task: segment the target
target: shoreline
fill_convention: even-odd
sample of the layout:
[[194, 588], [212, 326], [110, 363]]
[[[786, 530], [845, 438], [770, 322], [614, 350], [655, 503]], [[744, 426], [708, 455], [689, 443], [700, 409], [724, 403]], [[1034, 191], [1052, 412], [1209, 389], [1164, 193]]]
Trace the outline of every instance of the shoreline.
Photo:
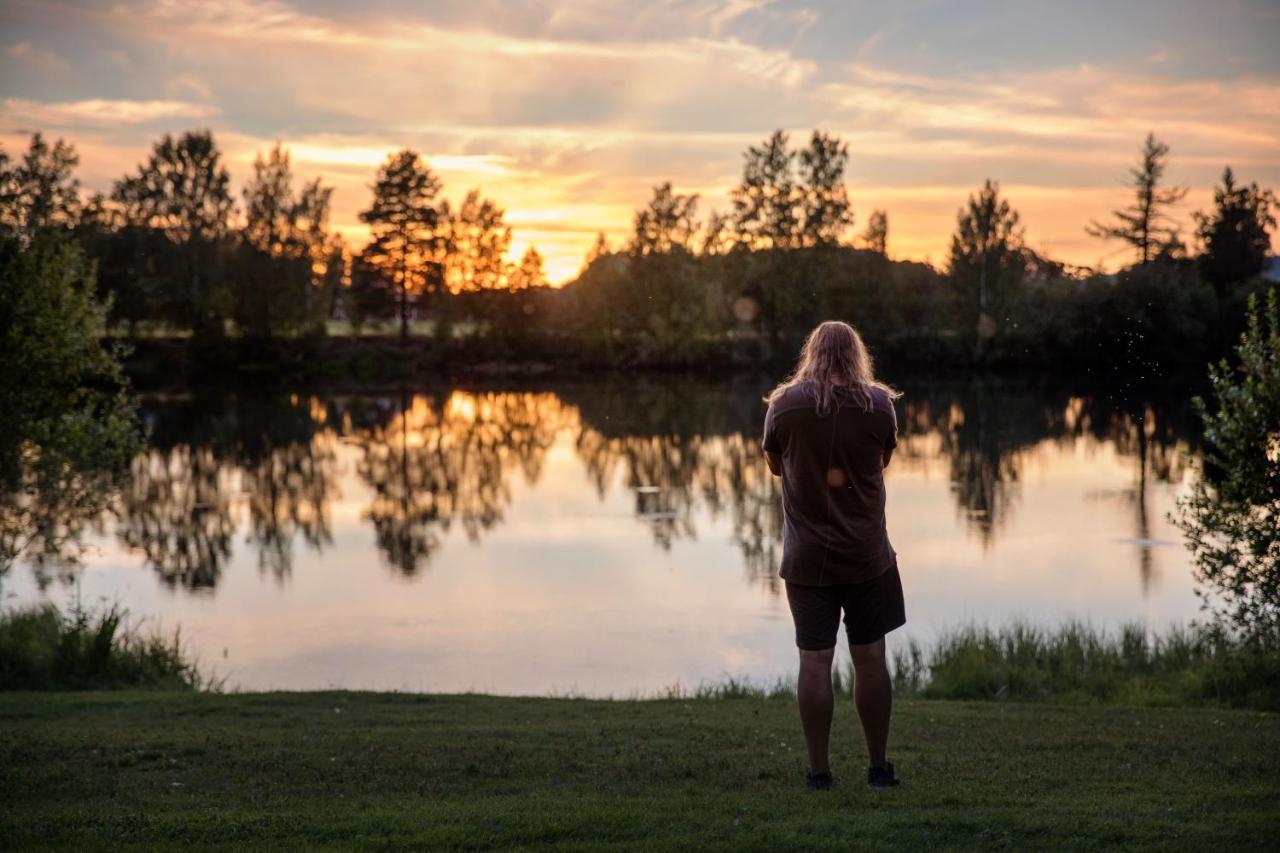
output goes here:
[[[581, 381], [624, 374], [658, 377], [707, 377], [710, 370], [723, 377], [760, 376], [763, 382], [776, 381], [795, 367], [792, 350], [773, 358], [761, 354], [757, 340], [717, 341], [695, 357], [678, 361], [632, 359], [584, 352], [571, 339], [524, 351], [503, 350], [484, 341], [460, 339], [444, 352], [430, 337], [411, 337], [403, 347], [397, 337], [332, 337], [283, 339], [228, 338], [213, 342], [174, 337], [106, 337], [103, 343], [125, 347], [124, 370], [137, 388], [253, 385], [267, 388], [301, 384], [330, 389], [396, 387], [431, 381], [496, 382], [530, 382]], [[922, 376], [946, 381], [976, 376], [1134, 388], [1133, 376], [1110, 361], [1075, 360], [1076, 370], [1064, 376], [1059, 358], [1051, 352], [973, 363], [943, 343], [923, 349], [888, 346], [875, 349], [879, 374]], [[1155, 387], [1202, 375], [1205, 365], [1197, 361], [1161, 365], [1141, 383]]]

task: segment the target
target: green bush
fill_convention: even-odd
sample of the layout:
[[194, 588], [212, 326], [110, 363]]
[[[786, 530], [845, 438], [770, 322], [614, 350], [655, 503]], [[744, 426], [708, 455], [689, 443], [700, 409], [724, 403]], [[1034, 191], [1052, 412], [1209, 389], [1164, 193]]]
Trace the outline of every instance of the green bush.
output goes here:
[[1262, 306], [1251, 296], [1248, 305], [1248, 325], [1236, 348], [1237, 363], [1234, 367], [1224, 360], [1209, 369], [1213, 403], [1196, 396], [1193, 400], [1205, 426], [1204, 470], [1187, 497], [1181, 500], [1176, 518], [1195, 560], [1195, 576], [1204, 586], [1206, 608], [1228, 629], [1265, 645], [1280, 646], [1280, 499], [1280, 298], [1273, 289]]
[[163, 689], [198, 689], [218, 686], [204, 678], [182, 648], [177, 631], [170, 638], [157, 633], [143, 634], [138, 627], [126, 624], [127, 611], [113, 605], [95, 614], [77, 606], [64, 616], [55, 606], [48, 604], [0, 613], [0, 690], [49, 690], [139, 687]]

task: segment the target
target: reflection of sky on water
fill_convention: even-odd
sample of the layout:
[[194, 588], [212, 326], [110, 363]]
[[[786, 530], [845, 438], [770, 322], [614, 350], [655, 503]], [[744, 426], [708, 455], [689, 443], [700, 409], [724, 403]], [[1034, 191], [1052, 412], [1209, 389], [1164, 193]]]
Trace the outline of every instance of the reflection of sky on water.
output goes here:
[[[624, 695], [733, 675], [768, 678], [790, 672], [795, 655], [786, 603], [771, 572], [776, 556], [776, 494], [755, 448], [755, 390], [738, 394], [743, 423], [683, 424], [676, 413], [645, 411], [663, 423], [618, 423], [614, 408], [589, 413], [595, 388], [563, 394], [447, 394], [407, 399], [408, 418], [394, 400], [372, 407], [296, 403], [315, 427], [301, 445], [292, 438], [245, 450], [247, 430], [238, 425], [236, 453], [158, 441], [163, 481], [134, 482], [134, 492], [168, 504], [134, 508], [149, 521], [110, 523], [79, 577], [79, 594], [86, 603], [105, 596], [181, 631], [200, 659], [243, 689], [338, 687], [520, 693], [575, 692]], [[1149, 412], [1144, 439], [1126, 424], [1082, 431], [1078, 402], [1035, 404], [1053, 412], [1046, 427], [976, 425], [944, 394], [903, 413], [903, 444], [888, 471], [890, 535], [899, 553], [908, 607], [906, 634], [926, 641], [944, 627], [973, 619], [995, 625], [1016, 617], [1047, 623], [1078, 616], [1100, 625], [1139, 620], [1155, 628], [1196, 616], [1189, 560], [1166, 516], [1186, 475], [1176, 461], [1187, 443], [1175, 434], [1160, 437]], [[216, 573], [168, 574], [146, 560], [170, 558], [180, 537], [164, 527], [177, 518], [225, 537]], [[41, 593], [31, 572], [19, 566], [4, 581], [6, 598], [66, 600], [76, 588], [54, 580]], [[187, 535], [181, 572], [202, 559]], [[225, 515], [208, 524], [209, 506], [221, 504]], [[169, 550], [157, 550], [147, 531], [158, 532]], [[238, 463], [215, 465], [219, 452]]]

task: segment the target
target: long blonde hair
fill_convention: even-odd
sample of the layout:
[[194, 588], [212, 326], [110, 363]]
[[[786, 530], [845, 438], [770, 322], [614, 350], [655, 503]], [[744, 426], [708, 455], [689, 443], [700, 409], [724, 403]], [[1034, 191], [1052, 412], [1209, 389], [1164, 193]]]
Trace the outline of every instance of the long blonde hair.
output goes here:
[[841, 321], [825, 321], [815, 328], [806, 339], [796, 368], [792, 375], [778, 386], [764, 399], [771, 404], [788, 390], [802, 383], [811, 383], [810, 392], [814, 398], [818, 414], [824, 416], [839, 406], [836, 388], [846, 388], [855, 403], [865, 410], [871, 410], [873, 401], [870, 391], [874, 387], [886, 393], [890, 399], [896, 399], [902, 393], [888, 385], [875, 379], [873, 359], [857, 331], [850, 325]]

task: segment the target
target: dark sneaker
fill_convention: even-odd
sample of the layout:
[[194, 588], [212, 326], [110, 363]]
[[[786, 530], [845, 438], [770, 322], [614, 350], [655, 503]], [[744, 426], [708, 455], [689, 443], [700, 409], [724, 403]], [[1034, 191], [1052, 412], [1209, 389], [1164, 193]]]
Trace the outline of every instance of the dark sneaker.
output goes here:
[[835, 783], [834, 778], [830, 772], [815, 773], [812, 771], [807, 771], [806, 778], [806, 785], [809, 790], [826, 790], [832, 788]]
[[887, 762], [884, 767], [868, 767], [868, 787], [875, 789], [893, 788], [900, 785], [901, 781], [897, 776], [891, 762]]

